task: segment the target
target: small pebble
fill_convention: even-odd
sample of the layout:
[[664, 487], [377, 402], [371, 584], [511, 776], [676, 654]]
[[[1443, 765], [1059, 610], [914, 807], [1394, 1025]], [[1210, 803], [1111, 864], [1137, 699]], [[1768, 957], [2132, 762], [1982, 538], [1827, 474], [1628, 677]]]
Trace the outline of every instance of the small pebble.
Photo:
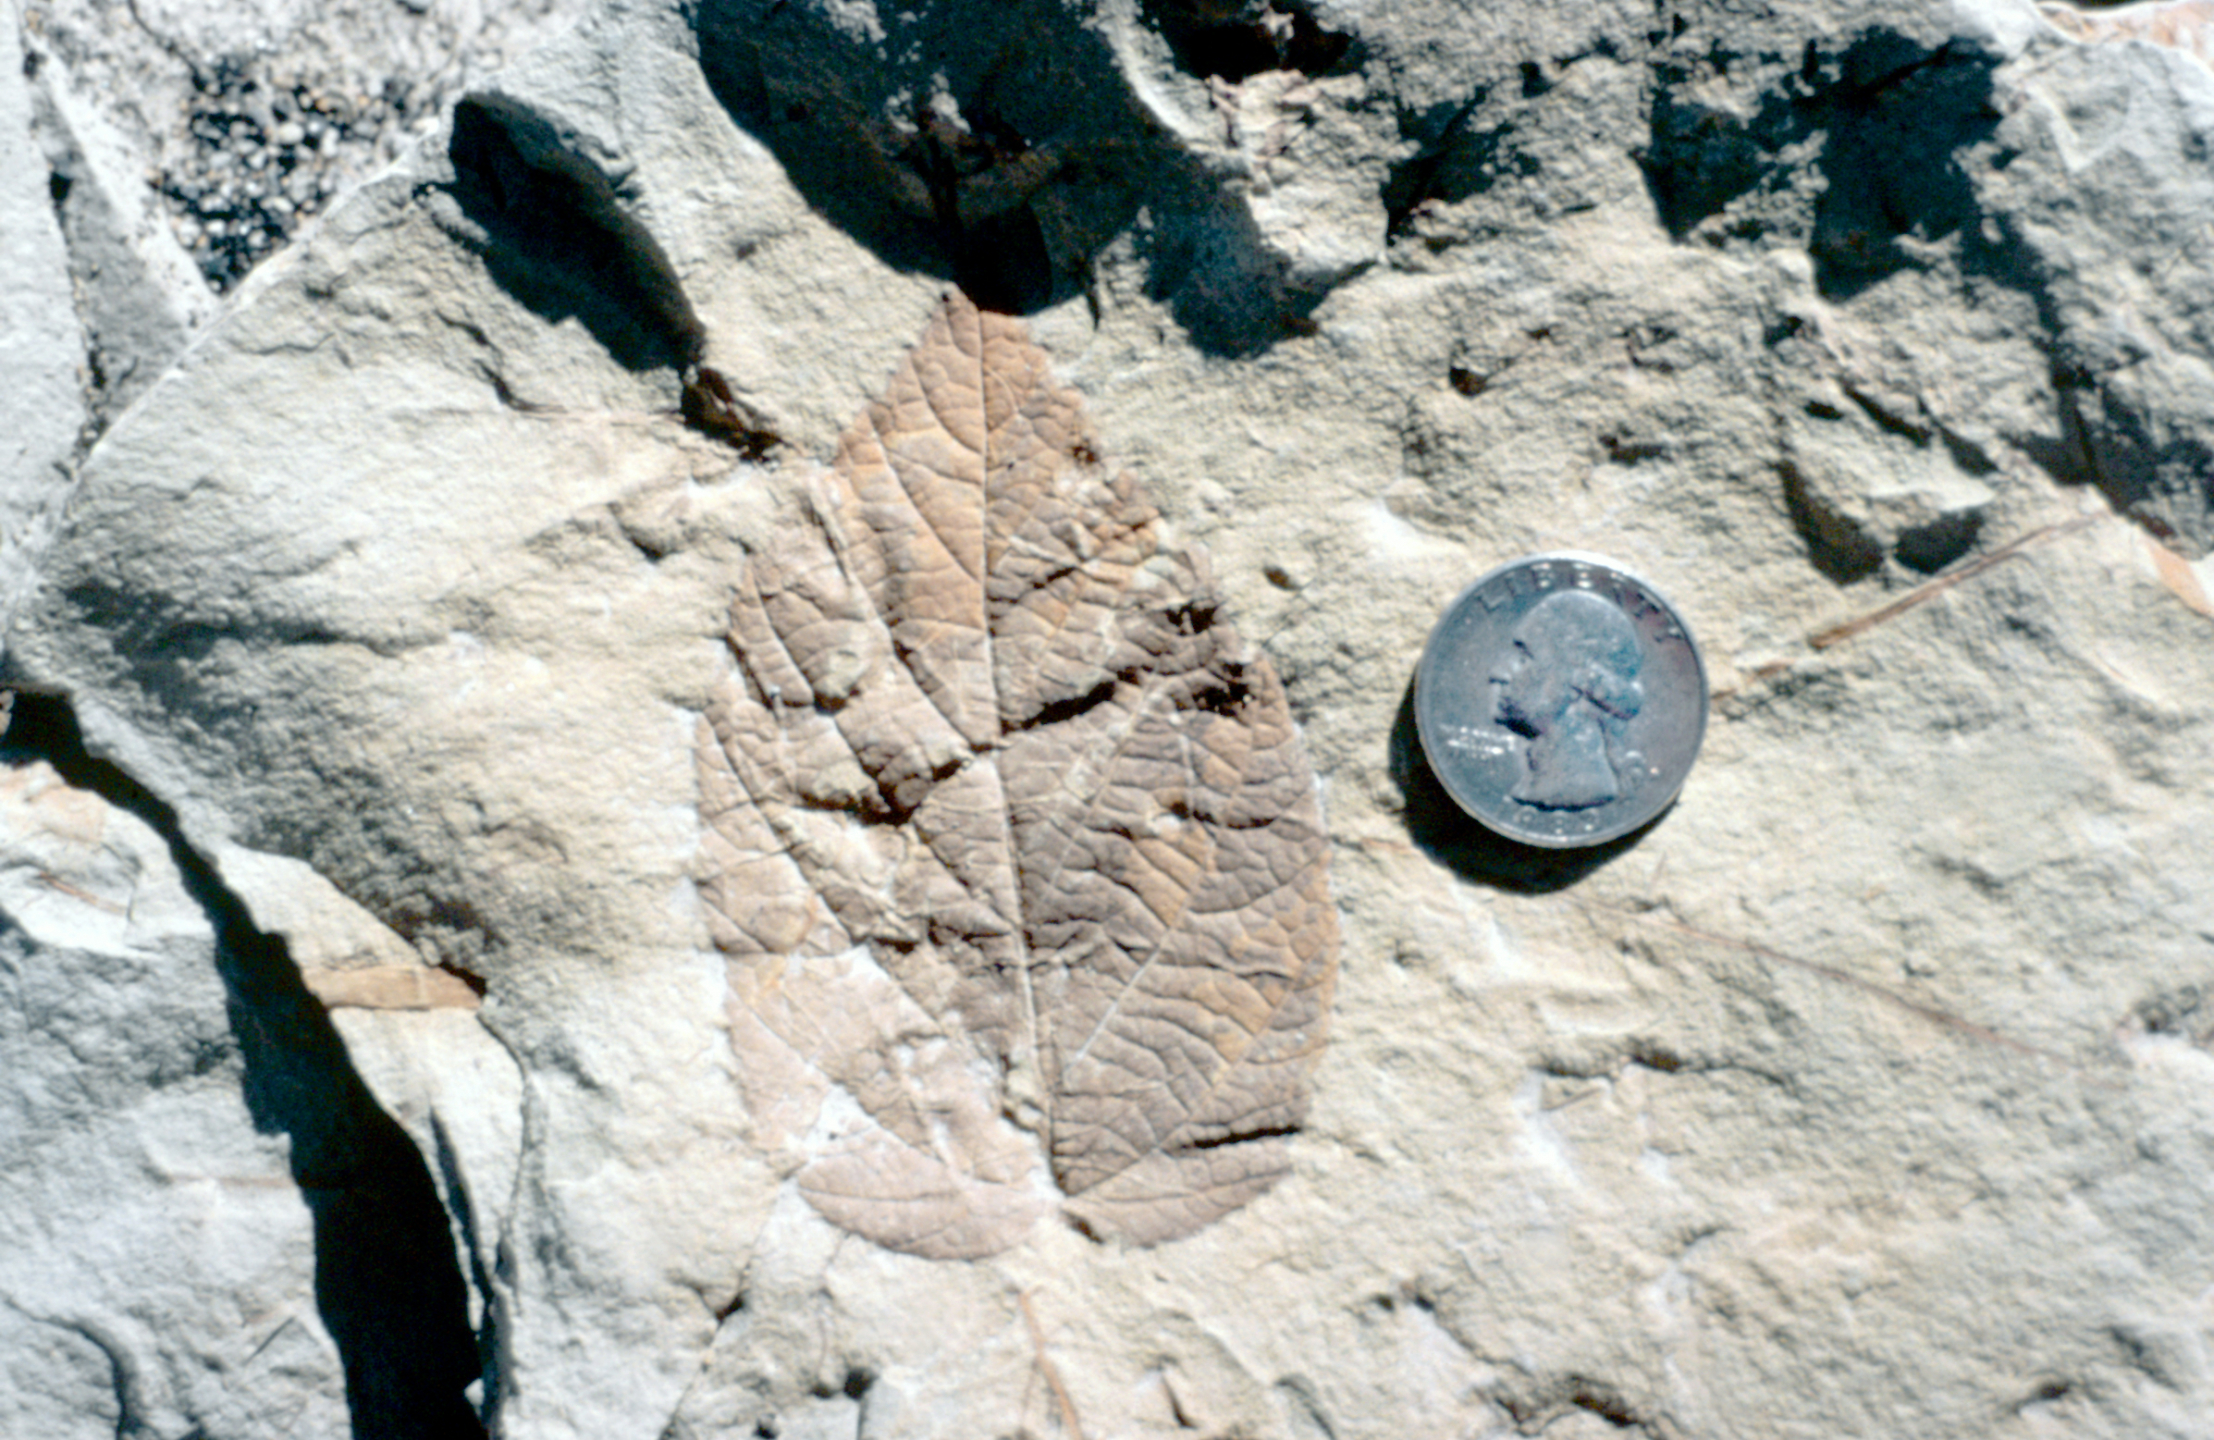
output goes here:
[[276, 144], [283, 147], [296, 147], [302, 143], [305, 137], [304, 129], [298, 122], [288, 120], [277, 127], [273, 137]]

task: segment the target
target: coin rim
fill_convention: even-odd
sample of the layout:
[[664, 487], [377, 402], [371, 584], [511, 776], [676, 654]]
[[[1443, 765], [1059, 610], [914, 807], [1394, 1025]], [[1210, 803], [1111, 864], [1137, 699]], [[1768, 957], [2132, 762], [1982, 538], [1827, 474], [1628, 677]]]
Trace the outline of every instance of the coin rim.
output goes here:
[[[1440, 786], [1460, 810], [1489, 830], [1515, 842], [1547, 849], [1583, 848], [1606, 843], [1652, 823], [1673, 804], [1696, 765], [1708, 722], [1711, 700], [1704, 655], [1691, 624], [1668, 594], [1640, 571], [1596, 552], [1570, 549], [1534, 552], [1495, 566], [1464, 587], [1440, 613], [1425, 644], [1415, 675], [1413, 704], [1418, 738], [1425, 763]], [[1584, 835], [1562, 837], [1521, 834], [1474, 810], [1436, 762], [1423, 699], [1447, 624], [1482, 587], [1508, 572], [1546, 560], [1578, 562], [1603, 566], [1640, 586], [1665, 608], [1689, 644], [1697, 673], [1699, 704], [1696, 730], [1682, 777], [1657, 806], [1636, 820]]]

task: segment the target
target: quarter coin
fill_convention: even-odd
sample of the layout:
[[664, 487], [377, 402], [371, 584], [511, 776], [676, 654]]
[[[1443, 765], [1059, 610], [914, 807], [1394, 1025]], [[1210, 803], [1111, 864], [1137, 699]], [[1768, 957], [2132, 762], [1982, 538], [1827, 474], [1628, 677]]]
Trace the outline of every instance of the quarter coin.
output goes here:
[[1421, 744], [1434, 775], [1462, 809], [1495, 832], [1528, 844], [1559, 849], [1599, 844], [1635, 830], [1665, 809], [1681, 788], [1701, 746], [1709, 694], [1701, 654], [1686, 622], [1651, 583], [1611, 560], [1590, 553], [1563, 551], [1528, 556], [1495, 569], [1469, 585], [1445, 612], [1429, 638], [1416, 675], [1414, 708]]

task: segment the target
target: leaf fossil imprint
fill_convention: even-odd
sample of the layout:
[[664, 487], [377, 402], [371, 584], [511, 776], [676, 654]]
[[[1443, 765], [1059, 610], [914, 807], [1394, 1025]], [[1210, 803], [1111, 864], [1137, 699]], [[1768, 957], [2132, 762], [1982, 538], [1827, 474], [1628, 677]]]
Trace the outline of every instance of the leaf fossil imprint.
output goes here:
[[1149, 1244], [1185, 1235], [1259, 1195], [1284, 1173], [1326, 1027], [1338, 942], [1314, 789], [1278, 679], [1219, 616], [1202, 553], [1163, 547], [1133, 481], [1101, 470], [1075, 392], [1058, 387], [1018, 319], [980, 311], [955, 292], [807, 493], [806, 518], [747, 554], [731, 609], [729, 642], [739, 661], [700, 726], [704, 892], [717, 945], [729, 956], [733, 1047], [757, 1132], [796, 1169], [800, 1191], [832, 1222], [894, 1249], [941, 1258], [989, 1254], [1016, 1242], [1052, 1201], [1033, 1176], [1038, 1132], [1068, 1215], [1090, 1233]]

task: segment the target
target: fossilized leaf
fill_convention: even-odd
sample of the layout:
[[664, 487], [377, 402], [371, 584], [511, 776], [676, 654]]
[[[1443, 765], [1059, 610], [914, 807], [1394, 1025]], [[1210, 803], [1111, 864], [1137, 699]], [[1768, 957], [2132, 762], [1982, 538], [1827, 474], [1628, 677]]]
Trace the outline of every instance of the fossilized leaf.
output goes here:
[[748, 554], [731, 609], [729, 641], [739, 663], [703, 721], [699, 750], [706, 836], [702, 887], [731, 970], [733, 1038], [761, 1135], [787, 1152], [803, 1194], [833, 1222], [894, 1248], [937, 1257], [985, 1254], [1014, 1242], [1053, 1199], [1089, 1230], [1148, 1244], [1184, 1235], [1257, 1196], [1283, 1174], [1325, 1030], [1338, 946], [1314, 790], [1277, 677], [1220, 616], [1201, 552], [1164, 546], [1133, 482], [1101, 470], [1074, 392], [1056, 386], [1019, 320], [979, 311], [955, 293], [811, 489], [807, 516]]

